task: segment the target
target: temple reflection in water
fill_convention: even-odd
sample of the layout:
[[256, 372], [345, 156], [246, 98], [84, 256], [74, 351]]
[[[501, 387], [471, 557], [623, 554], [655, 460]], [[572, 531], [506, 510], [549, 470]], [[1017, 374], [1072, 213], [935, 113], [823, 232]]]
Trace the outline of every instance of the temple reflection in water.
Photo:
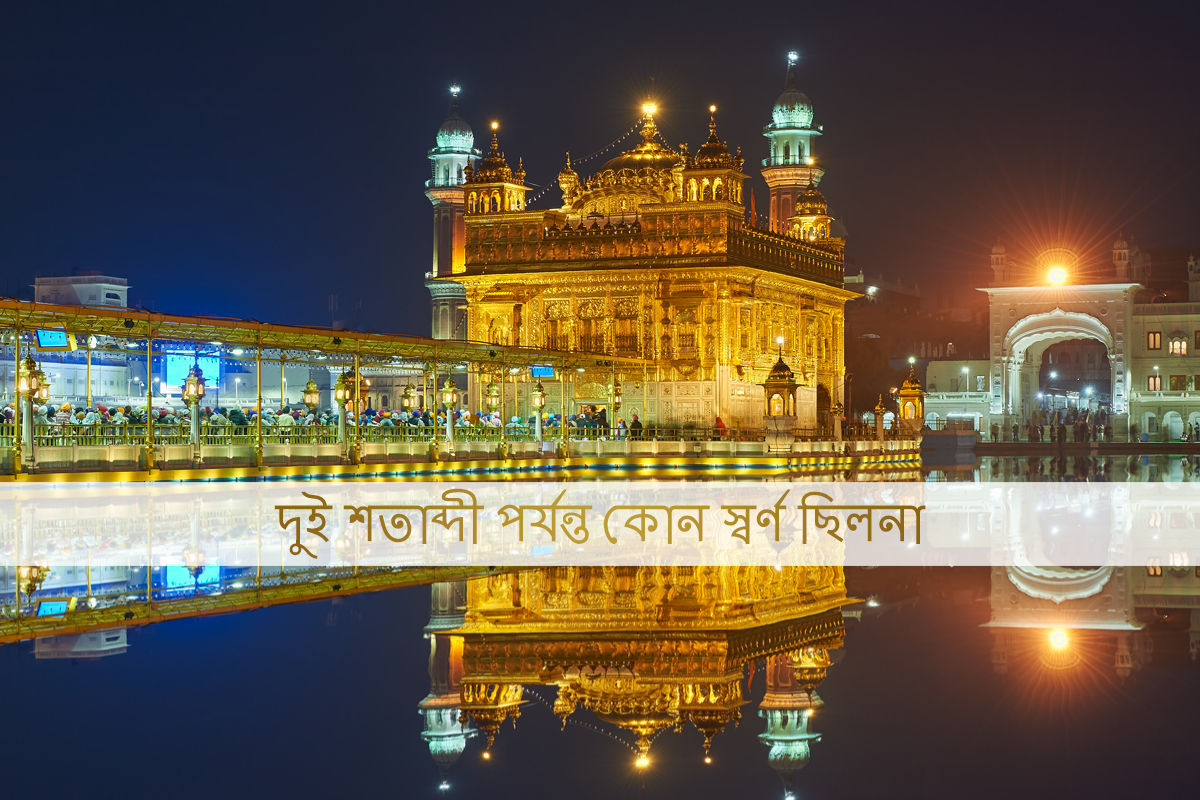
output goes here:
[[426, 723], [422, 735], [443, 772], [460, 756], [476, 726], [490, 748], [504, 721], [519, 719], [529, 686], [556, 686], [553, 712], [566, 722], [584, 711], [633, 738], [637, 767], [649, 766], [652, 741], [665, 731], [679, 731], [689, 723], [703, 734], [706, 762], [717, 734], [742, 717], [743, 681], [760, 659], [765, 664], [766, 694], [759, 707], [768, 761], [790, 792], [793, 773], [808, 763], [811, 742], [821, 737], [811, 730], [810, 717], [823, 704], [816, 692], [831, 663], [829, 653], [844, 643], [843, 605], [849, 605], [842, 568], [827, 566], [777, 569], [628, 567], [529, 570], [433, 588], [431, 620], [425, 631], [431, 640], [431, 693], [419, 704]]

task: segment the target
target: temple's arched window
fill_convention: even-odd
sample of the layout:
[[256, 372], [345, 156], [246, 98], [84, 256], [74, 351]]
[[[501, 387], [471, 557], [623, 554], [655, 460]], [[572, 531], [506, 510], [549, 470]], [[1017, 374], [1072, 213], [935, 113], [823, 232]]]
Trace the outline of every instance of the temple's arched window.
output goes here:
[[702, 189], [703, 194], [701, 199], [707, 201], [712, 199], [712, 186], [707, 178], [703, 180]]
[[721, 178], [714, 179], [713, 190], [713, 195], [714, 199], [719, 200], [723, 199], [724, 186]]
[[785, 142], [783, 146], [783, 162], [788, 163], [790, 155], [790, 144]]
[[688, 184], [688, 201], [697, 201], [697, 183], [695, 179], [691, 179]]
[[501, 211], [501, 204], [500, 197], [498, 192], [494, 191], [491, 196], [491, 210], [493, 213]]
[[460, 164], [457, 169], [457, 183], [462, 185], [463, 181], [463, 169]]
[[473, 191], [469, 196], [468, 201], [468, 207], [469, 213], [475, 213], [476, 209], [476, 195]]

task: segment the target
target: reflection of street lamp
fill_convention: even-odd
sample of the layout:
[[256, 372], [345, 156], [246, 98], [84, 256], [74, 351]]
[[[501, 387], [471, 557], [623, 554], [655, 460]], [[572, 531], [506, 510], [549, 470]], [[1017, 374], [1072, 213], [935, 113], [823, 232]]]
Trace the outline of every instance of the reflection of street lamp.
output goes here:
[[1055, 371], [1051, 371], [1048, 376], [1052, 379], [1057, 379], [1058, 375], [1059, 374]]
[[206, 558], [204, 550], [195, 544], [189, 544], [182, 552], [185, 567], [198, 587], [198, 580], [204, 570]]
[[25, 594], [27, 598], [31, 599], [33, 594], [39, 590], [51, 571], [46, 564], [34, 564], [19, 567], [17, 571], [18, 584], [19, 590]]

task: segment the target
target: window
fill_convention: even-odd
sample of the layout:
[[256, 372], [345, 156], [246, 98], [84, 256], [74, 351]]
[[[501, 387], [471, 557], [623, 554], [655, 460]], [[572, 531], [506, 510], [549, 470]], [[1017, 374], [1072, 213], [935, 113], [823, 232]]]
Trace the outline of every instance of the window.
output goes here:
[[1156, 374], [1148, 377], [1148, 391], [1161, 391], [1161, 376]]
[[120, 297], [118, 293], [110, 292], [105, 292], [105, 298], [111, 300], [120, 300]]
[[1172, 339], [1169, 343], [1169, 353], [1172, 355], [1187, 355], [1187, 347], [1186, 340], [1180, 339]]
[[1170, 391], [1185, 391], [1187, 387], [1187, 378], [1183, 375], [1170, 375], [1168, 386]]
[[1161, 332], [1148, 332], [1147, 349], [1152, 350], [1161, 350]]

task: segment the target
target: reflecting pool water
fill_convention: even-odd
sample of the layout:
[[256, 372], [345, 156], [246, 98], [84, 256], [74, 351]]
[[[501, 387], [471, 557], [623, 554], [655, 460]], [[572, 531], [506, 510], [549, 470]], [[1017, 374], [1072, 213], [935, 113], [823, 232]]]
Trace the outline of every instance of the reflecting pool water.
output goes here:
[[0, 754], [11, 796], [216, 796], [529, 797], [867, 797], [1106, 797], [1153, 787], [1157, 797], [1190, 797], [1200, 627], [1200, 580], [1195, 569], [1174, 569], [1153, 577], [1138, 569], [822, 568], [765, 569], [561, 568], [529, 571], [129, 630], [118, 643], [51, 647], [22, 644], [0, 649], [9, 731]]

